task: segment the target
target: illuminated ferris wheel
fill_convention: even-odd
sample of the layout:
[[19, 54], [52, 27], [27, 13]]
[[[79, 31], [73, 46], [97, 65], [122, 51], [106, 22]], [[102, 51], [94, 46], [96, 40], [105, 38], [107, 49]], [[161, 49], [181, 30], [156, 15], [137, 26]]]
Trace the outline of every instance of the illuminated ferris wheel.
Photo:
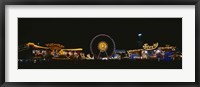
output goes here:
[[116, 49], [114, 40], [108, 35], [104, 34], [101, 34], [97, 35], [91, 40], [90, 45], [90, 50], [92, 54], [92, 56], [93, 54], [95, 58], [100, 58], [105, 57], [110, 58], [113, 54], [115, 50]]

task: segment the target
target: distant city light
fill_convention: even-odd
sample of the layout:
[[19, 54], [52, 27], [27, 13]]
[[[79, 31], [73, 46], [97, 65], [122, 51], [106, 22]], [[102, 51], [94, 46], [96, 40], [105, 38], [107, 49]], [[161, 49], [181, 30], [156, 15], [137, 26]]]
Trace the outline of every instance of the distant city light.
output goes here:
[[156, 53], [160, 53], [162, 51], [158, 50], [157, 49]]
[[141, 34], [140, 32], [138, 35], [139, 37], [143, 35]]
[[146, 55], [147, 53], [149, 52], [145, 50]]

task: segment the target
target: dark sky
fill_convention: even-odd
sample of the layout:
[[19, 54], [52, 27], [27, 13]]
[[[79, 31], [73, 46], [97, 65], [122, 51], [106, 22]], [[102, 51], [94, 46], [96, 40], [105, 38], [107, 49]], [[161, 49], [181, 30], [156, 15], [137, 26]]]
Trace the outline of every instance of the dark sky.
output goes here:
[[116, 46], [116, 49], [132, 49], [137, 48], [137, 44], [138, 38], [137, 34], [142, 32], [142, 40], [145, 42], [149, 43], [151, 45], [152, 43], [159, 42], [160, 47], [161, 46], [165, 46], [165, 44], [168, 44], [176, 46], [180, 49], [182, 49], [182, 19], [180, 18], [19, 18], [18, 21], [18, 35], [19, 43], [17, 44], [21, 45], [28, 42], [33, 42], [42, 44], [49, 43], [58, 43], [62, 44], [67, 48], [76, 48], [80, 47], [83, 48], [87, 53], [89, 50], [90, 43], [92, 39], [92, 38], [99, 34], [106, 34], [113, 38], [115, 42]]

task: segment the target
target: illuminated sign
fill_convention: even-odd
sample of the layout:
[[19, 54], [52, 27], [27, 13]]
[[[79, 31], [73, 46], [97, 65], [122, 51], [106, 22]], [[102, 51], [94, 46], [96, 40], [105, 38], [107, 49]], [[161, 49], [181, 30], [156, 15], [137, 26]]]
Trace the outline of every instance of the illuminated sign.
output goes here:
[[147, 44], [149, 43], [145, 43], [143, 46], [144, 49], [147, 50], [152, 50], [157, 48], [158, 47], [158, 43], [159, 42], [155, 43], [151, 46]]

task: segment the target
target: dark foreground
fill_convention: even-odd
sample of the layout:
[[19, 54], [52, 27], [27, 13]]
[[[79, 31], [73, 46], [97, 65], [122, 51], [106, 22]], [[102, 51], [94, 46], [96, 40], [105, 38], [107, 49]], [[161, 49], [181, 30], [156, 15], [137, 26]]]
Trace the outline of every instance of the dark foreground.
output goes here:
[[48, 60], [42, 61], [42, 60], [35, 62], [25, 60], [27, 61], [19, 61], [18, 64], [18, 69], [182, 69], [182, 60], [166, 61], [162, 61], [158, 62], [157, 60]]

